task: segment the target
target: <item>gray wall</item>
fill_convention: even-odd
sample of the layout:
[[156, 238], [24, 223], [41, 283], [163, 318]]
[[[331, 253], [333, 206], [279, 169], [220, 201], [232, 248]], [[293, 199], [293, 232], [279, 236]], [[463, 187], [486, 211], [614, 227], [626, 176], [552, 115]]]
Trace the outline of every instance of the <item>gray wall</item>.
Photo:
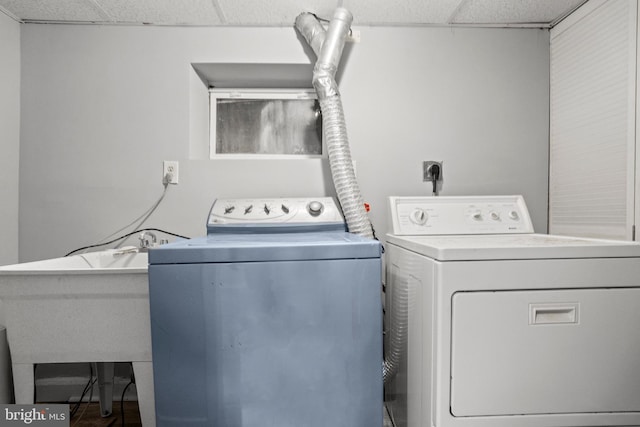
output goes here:
[[20, 102], [20, 24], [0, 12], [0, 69], [0, 265], [18, 263], [18, 244], [19, 240], [18, 229], [19, 218], [18, 213], [19, 156]]
[[[161, 174], [162, 160], [180, 160], [180, 184], [169, 188], [166, 197], [146, 225], [190, 236], [203, 235], [207, 210], [215, 197], [333, 195], [325, 162], [317, 160], [205, 160], [207, 131], [207, 92], [189, 64], [196, 62], [308, 62], [305, 49], [292, 28], [188, 28], [22, 24], [22, 97], [20, 179], [20, 261], [57, 257], [107, 236], [143, 213], [162, 194]], [[380, 238], [387, 230], [386, 195], [430, 195], [430, 186], [421, 181], [421, 160], [444, 160], [442, 195], [523, 193], [530, 208], [537, 231], [546, 232], [548, 143], [549, 31], [531, 29], [361, 28], [362, 41], [347, 48], [341, 88], [351, 146], [364, 199], [372, 205], [371, 217]]]

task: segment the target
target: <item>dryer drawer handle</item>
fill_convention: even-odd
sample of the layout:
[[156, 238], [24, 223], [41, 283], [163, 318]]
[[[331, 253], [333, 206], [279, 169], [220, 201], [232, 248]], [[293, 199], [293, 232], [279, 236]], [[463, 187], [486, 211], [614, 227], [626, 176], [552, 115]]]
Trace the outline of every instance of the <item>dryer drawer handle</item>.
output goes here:
[[535, 325], [564, 324], [577, 324], [579, 320], [579, 303], [549, 303], [545, 304], [529, 304], [529, 325]]

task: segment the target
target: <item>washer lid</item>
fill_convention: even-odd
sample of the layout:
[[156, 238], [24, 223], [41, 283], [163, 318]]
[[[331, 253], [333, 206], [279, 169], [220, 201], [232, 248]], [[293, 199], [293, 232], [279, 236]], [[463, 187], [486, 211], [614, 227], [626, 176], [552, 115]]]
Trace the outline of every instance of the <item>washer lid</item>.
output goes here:
[[603, 258], [640, 257], [640, 243], [623, 241], [571, 237], [531, 233], [527, 234], [476, 235], [406, 236], [387, 235], [387, 242], [440, 261], [491, 260], [548, 259], [573, 258]]
[[380, 258], [381, 254], [381, 242], [346, 232], [316, 232], [314, 233], [254, 234], [214, 234], [204, 237], [181, 241], [165, 245], [149, 250], [149, 264], [173, 264], [196, 263], [281, 261]]

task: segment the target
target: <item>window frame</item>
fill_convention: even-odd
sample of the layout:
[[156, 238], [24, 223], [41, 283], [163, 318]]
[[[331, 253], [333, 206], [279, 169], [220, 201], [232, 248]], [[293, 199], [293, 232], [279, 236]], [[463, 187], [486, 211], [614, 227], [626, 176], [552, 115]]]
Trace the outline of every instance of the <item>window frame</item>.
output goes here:
[[322, 129], [321, 154], [307, 154], [255, 153], [217, 153], [217, 101], [220, 99], [244, 99], [267, 100], [293, 100], [297, 99], [304, 100], [317, 100], [317, 93], [312, 89], [264, 89], [242, 88], [233, 89], [223, 88], [209, 88], [209, 159], [235, 158], [246, 159], [308, 159], [327, 158], [327, 152]]

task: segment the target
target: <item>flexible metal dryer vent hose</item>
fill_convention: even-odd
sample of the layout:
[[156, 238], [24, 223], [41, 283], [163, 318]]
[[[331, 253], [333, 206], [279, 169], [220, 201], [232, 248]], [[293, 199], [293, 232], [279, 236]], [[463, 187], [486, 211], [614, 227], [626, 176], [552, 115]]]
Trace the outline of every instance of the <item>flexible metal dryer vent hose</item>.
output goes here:
[[[366, 212], [353, 167], [347, 135], [343, 109], [335, 76], [346, 38], [353, 18], [350, 12], [343, 8], [337, 8], [326, 31], [314, 15], [309, 13], [302, 13], [296, 18], [295, 27], [304, 38], [317, 56], [312, 82], [317, 94], [323, 116], [323, 132], [327, 147], [332, 177], [339, 201], [343, 210], [349, 231], [373, 239], [373, 231]], [[406, 293], [407, 289], [403, 286], [392, 299], [392, 312], [394, 317], [391, 322], [391, 336], [382, 367], [384, 382], [388, 383], [394, 376], [399, 365], [401, 353], [406, 337], [407, 308]]]
[[343, 8], [337, 8], [326, 31], [314, 15], [309, 13], [302, 13], [296, 18], [295, 27], [304, 38], [317, 56], [312, 82], [318, 97], [323, 117], [323, 133], [326, 143], [333, 182], [346, 220], [349, 232], [371, 238], [374, 237], [371, 225], [365, 209], [364, 202], [355, 175], [348, 141], [342, 104], [335, 77], [338, 66], [353, 17], [349, 11]]

